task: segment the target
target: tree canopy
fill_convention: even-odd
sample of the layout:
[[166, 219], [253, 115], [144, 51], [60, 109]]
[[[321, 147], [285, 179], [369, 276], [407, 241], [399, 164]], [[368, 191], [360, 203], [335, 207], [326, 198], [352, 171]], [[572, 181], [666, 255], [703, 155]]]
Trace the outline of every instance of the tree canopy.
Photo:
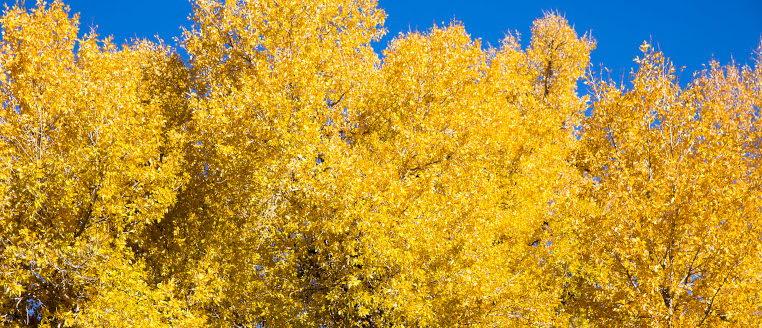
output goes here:
[[535, 21], [527, 44], [509, 34], [497, 48], [485, 46], [456, 21], [421, 32], [400, 33], [380, 55], [370, 46], [384, 35], [385, 14], [375, 0], [194, 0], [190, 24], [179, 41], [185, 56], [161, 41], [134, 40], [123, 47], [92, 32], [80, 36], [78, 18], [62, 1], [40, 2], [31, 11], [17, 4], [4, 10], [0, 51], [0, 324], [13, 327], [621, 327], [758, 327], [762, 320], [762, 152], [762, 56], [752, 66], [712, 62], [685, 84], [677, 81], [675, 68], [666, 55], [644, 42], [629, 81], [615, 82], [589, 71], [595, 39], [577, 33], [561, 15], [550, 12]]

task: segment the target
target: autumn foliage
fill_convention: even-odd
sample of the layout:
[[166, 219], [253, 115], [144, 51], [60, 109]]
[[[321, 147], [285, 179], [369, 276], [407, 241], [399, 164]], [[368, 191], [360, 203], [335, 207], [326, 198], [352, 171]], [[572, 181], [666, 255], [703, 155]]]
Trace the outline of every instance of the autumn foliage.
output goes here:
[[[589, 56], [596, 43], [590, 36], [579, 36], [561, 15], [550, 13], [535, 21], [530, 39], [523, 47], [517, 37], [507, 36], [498, 48], [483, 45], [458, 23], [398, 35], [380, 55], [370, 46], [384, 35], [385, 15], [374, 0], [194, 0], [191, 24], [179, 41], [185, 56], [163, 43], [137, 40], [121, 47], [94, 32], [80, 33], [77, 17], [60, 1], [7, 8], [3, 17], [0, 56], [0, 325], [12, 327], [611, 327], [757, 327], [762, 325], [762, 124], [762, 63], [758, 57], [754, 67], [712, 62], [687, 83], [678, 83], [674, 67], [662, 53], [645, 43], [630, 81], [616, 83], [589, 72]], [[582, 80], [589, 90], [576, 90]]]

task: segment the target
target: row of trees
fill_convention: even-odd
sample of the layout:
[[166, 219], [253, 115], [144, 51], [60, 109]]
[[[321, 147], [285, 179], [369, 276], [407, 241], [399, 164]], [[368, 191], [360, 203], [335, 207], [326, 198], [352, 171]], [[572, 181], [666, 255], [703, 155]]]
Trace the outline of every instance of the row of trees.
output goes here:
[[[399, 35], [380, 56], [369, 45], [383, 36], [384, 13], [373, 0], [195, 0], [191, 26], [180, 40], [189, 57], [185, 60], [164, 44], [138, 41], [121, 48], [91, 32], [78, 38], [78, 17], [59, 1], [29, 10], [17, 6], [7, 9], [2, 19], [0, 67], [0, 320], [6, 326], [75, 327], [234, 327], [675, 326], [759, 326], [762, 322], [762, 238], [759, 110], [762, 106], [762, 62], [753, 67], [712, 63], [684, 87], [675, 80], [675, 69], [662, 54], [645, 43], [630, 82], [621, 85], [586, 74], [594, 40], [578, 36], [563, 18], [553, 13], [535, 21], [529, 45], [522, 49], [517, 38], [508, 36], [498, 48], [486, 48], [458, 23]], [[588, 82], [590, 96], [581, 96], [575, 88], [580, 78]]]

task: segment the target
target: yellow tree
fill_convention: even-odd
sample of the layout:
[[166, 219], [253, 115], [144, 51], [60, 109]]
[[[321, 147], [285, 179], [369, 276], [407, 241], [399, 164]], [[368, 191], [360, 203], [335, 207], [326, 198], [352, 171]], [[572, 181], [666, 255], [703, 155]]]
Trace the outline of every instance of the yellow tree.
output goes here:
[[346, 294], [351, 270], [360, 269], [352, 254], [361, 250], [354, 244], [358, 233], [357, 223], [340, 213], [354, 201], [350, 183], [359, 176], [342, 131], [347, 125], [346, 108], [363, 107], [360, 96], [367, 87], [364, 83], [379, 61], [368, 42], [379, 39], [384, 15], [374, 1], [203, 1], [194, 2], [193, 29], [186, 31], [183, 42], [189, 54], [193, 90], [189, 100], [192, 116], [190, 148], [187, 154], [189, 182], [158, 232], [170, 245], [167, 251], [172, 263], [159, 265], [156, 270], [166, 277], [177, 277], [190, 298], [209, 314], [210, 324], [280, 326], [359, 325], [361, 309], [353, 305]]
[[507, 37], [499, 49], [485, 48], [458, 23], [397, 36], [379, 58], [369, 44], [383, 36], [384, 13], [374, 0], [194, 0], [191, 27], [181, 40], [189, 55], [187, 63], [162, 44], [137, 41], [120, 49], [92, 33], [79, 39], [77, 21], [61, 2], [41, 3], [30, 12], [16, 6], [5, 11], [0, 57], [0, 323], [10, 326], [251, 326], [260, 327], [645, 326], [759, 326], [760, 273], [760, 146], [759, 109], [762, 105], [762, 67], [711, 64], [684, 89], [675, 81], [672, 65], [646, 44], [630, 88], [603, 81], [592, 82], [593, 116], [582, 117], [587, 98], [577, 95], [577, 80], [584, 75], [594, 43], [588, 36], [581, 37], [557, 14], [549, 13], [534, 23], [529, 45], [523, 50], [517, 37]]
[[758, 326], [760, 322], [761, 242], [759, 151], [760, 134], [759, 125], [760, 65], [753, 69], [732, 64], [724, 67], [713, 62], [683, 89], [676, 80], [674, 68], [661, 53], [644, 44], [641, 48], [645, 56], [636, 60], [641, 67], [632, 76], [631, 87], [617, 87], [614, 83], [595, 81], [591, 84], [595, 99], [593, 114], [585, 120], [581, 166], [587, 179], [582, 204], [581, 221], [577, 227], [582, 263], [573, 274], [579, 289], [572, 293], [569, 301], [582, 317], [595, 325], [678, 326]]
[[350, 138], [356, 152], [366, 163], [361, 169], [365, 186], [363, 216], [368, 223], [366, 243], [377, 255], [367, 261], [376, 267], [388, 267], [380, 304], [392, 322], [408, 326], [465, 326], [548, 325], [565, 320], [559, 310], [561, 280], [554, 278], [565, 244], [555, 239], [564, 233], [554, 233], [564, 212], [562, 202], [570, 191], [568, 185], [575, 173], [567, 160], [575, 144], [572, 129], [585, 103], [575, 93], [576, 80], [583, 75], [593, 43], [586, 38], [579, 38], [562, 17], [550, 13], [535, 22], [530, 48], [523, 52], [514, 38], [508, 38], [501, 49], [485, 51], [458, 23], [444, 28], [435, 27], [427, 33], [411, 33], [394, 40], [385, 52], [377, 87], [371, 88], [367, 108], [356, 113], [357, 126]]
[[551, 323], [558, 314], [559, 280], [536, 278], [559, 268], [552, 258], [550, 225], [560, 216], [562, 200], [568, 192], [569, 152], [573, 147], [572, 128], [584, 103], [575, 94], [576, 79], [582, 75], [592, 43], [577, 37], [565, 20], [553, 14], [537, 22], [531, 47], [525, 52], [510, 40], [501, 52], [483, 50], [459, 25], [403, 36], [391, 44], [382, 64], [368, 43], [379, 36], [383, 14], [373, 2], [321, 1], [286, 3], [275, 1], [197, 1], [194, 10], [195, 27], [184, 35], [194, 81], [190, 104], [193, 114], [188, 187], [179, 196], [180, 201], [159, 226], [169, 244], [170, 264], [158, 264], [161, 275], [179, 277], [189, 297], [200, 302], [214, 324], [281, 326], [370, 326], [393, 325], [430, 326]]
[[132, 326], [192, 323], [193, 316], [172, 299], [172, 284], [148, 285], [141, 258], [135, 256], [130, 246], [145, 227], [162, 218], [180, 185], [181, 154], [178, 145], [183, 138], [173, 106], [172, 94], [155, 94], [152, 86], [167, 83], [165, 73], [183, 65], [166, 48], [141, 41], [119, 51], [109, 40], [100, 40], [92, 33], [83, 39], [78, 38], [77, 17], [68, 16], [68, 8], [58, 1], [48, 5], [41, 1], [30, 13], [18, 5], [7, 9], [1, 21], [3, 31], [0, 60], [0, 216], [0, 322], [9, 326]]

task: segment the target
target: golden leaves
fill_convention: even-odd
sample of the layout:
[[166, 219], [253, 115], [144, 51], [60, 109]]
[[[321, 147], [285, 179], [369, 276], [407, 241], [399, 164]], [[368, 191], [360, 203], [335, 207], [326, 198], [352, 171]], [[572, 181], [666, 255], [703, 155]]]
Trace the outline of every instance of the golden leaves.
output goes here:
[[645, 42], [629, 89], [590, 77], [593, 114], [583, 116], [589, 97], [577, 95], [577, 80], [583, 77], [595, 41], [576, 34], [563, 17], [550, 12], [534, 23], [529, 45], [523, 50], [517, 37], [507, 37], [499, 49], [486, 49], [458, 22], [396, 37], [380, 58], [368, 43], [379, 40], [385, 15], [375, 1], [333, 0], [287, 1], [195, 0], [192, 29], [185, 30], [182, 45], [190, 55], [187, 61], [159, 42], [136, 41], [122, 48], [93, 34], [77, 39], [77, 20], [60, 1], [28, 12], [16, 5], [4, 15], [0, 85], [0, 320], [7, 325], [66, 326], [254, 326], [271, 327], [466, 326], [755, 325], [759, 311], [759, 174], [760, 68], [712, 64], [685, 87], [677, 83], [669, 60]]
[[[644, 43], [641, 49], [645, 55], [637, 61], [641, 68], [632, 76], [632, 88], [621, 90], [605, 82], [594, 82], [594, 115], [586, 119], [583, 151], [589, 151], [585, 169], [589, 178], [599, 185], [584, 195], [601, 204], [602, 209], [588, 214], [595, 218], [594, 224], [578, 226], [583, 257], [596, 259], [595, 263], [583, 264], [578, 274], [588, 277], [578, 293], [580, 304], [594, 313], [591, 318], [600, 324], [628, 322], [632, 324], [665, 326], [737, 324], [755, 322], [754, 309], [748, 302], [756, 294], [745, 291], [744, 284], [757, 284], [758, 268], [738, 267], [750, 259], [758, 257], [757, 210], [748, 205], [757, 201], [753, 185], [756, 168], [745, 141], [757, 133], [749, 129], [753, 101], [745, 85], [755, 84], [748, 74], [744, 78], [736, 72], [751, 70], [730, 65], [721, 69], [715, 62], [684, 89], [675, 81], [673, 68], [663, 55]], [[613, 300], [617, 306], [604, 306]], [[599, 276], [593, 272], [607, 272]]]
[[[14, 296], [3, 297], [0, 306], [5, 321], [30, 325], [74, 324], [88, 313], [98, 318], [120, 301], [127, 303], [129, 297], [151, 291], [153, 287], [146, 285], [142, 267], [134, 264], [131, 244], [136, 242], [137, 235], [152, 221], [160, 219], [174, 200], [174, 190], [180, 186], [177, 141], [164, 138], [170, 134], [182, 138], [176, 126], [167, 126], [160, 105], [142, 99], [153, 98], [140, 85], [156, 78], [144, 69], [166, 67], [169, 60], [168, 50], [142, 41], [118, 51], [108, 40], [100, 41], [93, 35], [78, 40], [76, 17], [69, 19], [68, 8], [58, 1], [48, 6], [42, 3], [29, 13], [17, 6], [7, 11], [3, 19], [2, 67], [4, 72], [0, 94], [4, 105], [1, 124], [3, 176], [0, 236], [2, 240], [0, 272], [8, 273], [0, 282], [3, 287], [11, 287]], [[132, 296], [122, 295], [117, 290], [127, 285], [135, 286]], [[23, 291], [18, 293], [17, 286], [23, 286]]]

